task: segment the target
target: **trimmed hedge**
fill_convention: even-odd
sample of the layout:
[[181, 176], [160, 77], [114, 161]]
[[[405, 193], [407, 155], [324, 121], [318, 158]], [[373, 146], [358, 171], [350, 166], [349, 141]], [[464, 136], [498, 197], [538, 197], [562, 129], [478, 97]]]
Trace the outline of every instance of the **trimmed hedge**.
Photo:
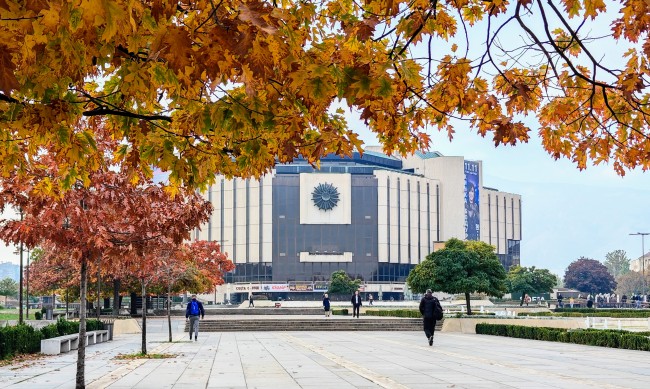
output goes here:
[[394, 317], [417, 318], [421, 318], [422, 316], [419, 310], [407, 309], [393, 309], [389, 310], [366, 310], [363, 315], [370, 316], [390, 316]]
[[558, 313], [563, 312], [591, 313], [602, 312], [616, 313], [621, 312], [633, 312], [642, 314], [646, 315], [650, 315], [650, 309], [623, 308], [557, 308], [553, 310]]
[[537, 316], [560, 317], [601, 317], [624, 318], [646, 318], [650, 317], [650, 311], [634, 310], [589, 310], [585, 309], [585, 312], [577, 311], [566, 311], [554, 313], [555, 312], [540, 312], [520, 313], [519, 316]]
[[[57, 322], [43, 327], [39, 331], [25, 324], [0, 328], [0, 359], [7, 359], [19, 354], [27, 354], [40, 352], [40, 340], [77, 333], [79, 332], [79, 323], [70, 321], [60, 318]], [[103, 329], [103, 323], [95, 319], [87, 319], [86, 326], [87, 331], [91, 331]]]
[[532, 327], [513, 325], [479, 323], [476, 326], [476, 333], [526, 339], [550, 341], [626, 349], [646, 351], [650, 351], [650, 332], [632, 332], [616, 330], [607, 330], [585, 329], [572, 330], [559, 328], [539, 327]]
[[349, 312], [347, 308], [342, 308], [344, 309], [332, 309], [332, 314], [335, 315], [348, 315], [348, 311]]
[[[366, 310], [364, 314], [368, 316], [389, 316], [393, 317], [414, 318], [421, 318], [422, 316], [419, 310], [413, 309], [386, 309], [384, 310]], [[472, 316], [494, 316], [496, 313], [488, 313], [472, 312]], [[458, 312], [454, 314], [459, 318], [468, 316], [466, 313]]]

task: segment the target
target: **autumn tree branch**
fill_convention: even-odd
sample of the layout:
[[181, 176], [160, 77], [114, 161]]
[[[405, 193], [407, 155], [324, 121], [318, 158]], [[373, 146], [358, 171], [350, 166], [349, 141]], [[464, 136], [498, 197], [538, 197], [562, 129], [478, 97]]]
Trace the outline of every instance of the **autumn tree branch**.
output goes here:
[[2, 93], [0, 93], [0, 101], [4, 101], [12, 103], [19, 103], [19, 100], [16, 99], [10, 96], [8, 96]]
[[89, 117], [93, 116], [112, 115], [127, 117], [150, 121], [153, 120], [161, 120], [169, 122], [173, 122], [172, 121], [171, 117], [162, 115], [144, 115], [130, 112], [126, 111], [109, 109], [104, 107], [98, 107], [98, 108], [88, 111], [83, 112], [83, 116]]

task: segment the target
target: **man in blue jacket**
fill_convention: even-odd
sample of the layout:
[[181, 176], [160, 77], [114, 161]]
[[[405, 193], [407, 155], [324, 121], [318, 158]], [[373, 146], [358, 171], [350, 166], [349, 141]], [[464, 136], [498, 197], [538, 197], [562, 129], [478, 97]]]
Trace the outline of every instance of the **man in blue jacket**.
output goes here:
[[194, 332], [194, 338], [196, 342], [198, 336], [199, 318], [200, 315], [203, 320], [205, 312], [204, 308], [201, 302], [196, 299], [196, 295], [192, 295], [191, 300], [188, 304], [186, 310], [186, 319], [189, 319], [190, 323], [189, 333], [190, 337], [190, 340], [192, 340], [192, 335]]

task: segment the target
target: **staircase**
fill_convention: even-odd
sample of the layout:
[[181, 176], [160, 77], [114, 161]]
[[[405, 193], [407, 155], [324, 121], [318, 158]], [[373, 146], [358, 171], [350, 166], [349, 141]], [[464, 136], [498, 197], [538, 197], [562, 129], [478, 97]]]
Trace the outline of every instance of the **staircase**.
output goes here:
[[[314, 317], [316, 318], [284, 319], [226, 319], [212, 320], [208, 318], [199, 322], [199, 332], [229, 332], [292, 331], [423, 331], [422, 319], [400, 318], [375, 318], [371, 319], [339, 318], [334, 318]], [[444, 319], [436, 322], [436, 331], [441, 331]], [[188, 332], [190, 322], [186, 322], [184, 331]]]

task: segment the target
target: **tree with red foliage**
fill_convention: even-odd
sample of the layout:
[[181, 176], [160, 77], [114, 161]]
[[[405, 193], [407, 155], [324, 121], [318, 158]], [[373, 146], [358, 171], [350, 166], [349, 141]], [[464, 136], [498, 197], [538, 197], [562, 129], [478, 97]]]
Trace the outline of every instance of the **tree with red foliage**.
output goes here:
[[617, 284], [613, 277], [608, 271], [607, 267], [598, 261], [581, 257], [570, 264], [566, 270], [564, 278], [564, 283], [566, 287], [576, 289], [583, 292], [592, 293], [609, 293], [613, 292]]
[[95, 146], [101, 151], [95, 163], [98, 168], [91, 172], [82, 173], [83, 181], [77, 181], [69, 191], [52, 184], [51, 174], [65, 175], [65, 171], [53, 171], [67, 168], [56, 164], [51, 154], [45, 149], [28, 164], [23, 167], [29, 174], [11, 172], [0, 180], [0, 212], [9, 206], [20, 207], [24, 214], [23, 220], [0, 220], [0, 238], [9, 243], [23, 242], [28, 247], [34, 247], [48, 241], [56, 251], [70, 253], [68, 257], [60, 259], [62, 265], [79, 266], [80, 284], [80, 325], [76, 383], [77, 388], [85, 388], [85, 373], [86, 296], [88, 265], [101, 255], [104, 266], [119, 267], [122, 261], [137, 263], [144, 267], [150, 259], [146, 254], [163, 237], [169, 241], [179, 244], [190, 237], [189, 232], [208, 220], [212, 207], [194, 190], [181, 188], [173, 198], [163, 186], [154, 184], [150, 174], [132, 172], [114, 165], [112, 157], [119, 147], [119, 143], [105, 133], [103, 137], [95, 138]]
[[216, 242], [202, 241], [195, 241], [179, 245], [172, 245], [158, 250], [158, 263], [152, 274], [155, 286], [161, 287], [167, 295], [167, 310], [169, 341], [172, 342], [171, 309], [171, 302], [170, 297], [172, 292], [188, 290], [199, 293], [212, 291], [216, 285], [224, 284], [223, 276], [225, 272], [234, 270], [235, 266], [221, 250], [220, 244]]

